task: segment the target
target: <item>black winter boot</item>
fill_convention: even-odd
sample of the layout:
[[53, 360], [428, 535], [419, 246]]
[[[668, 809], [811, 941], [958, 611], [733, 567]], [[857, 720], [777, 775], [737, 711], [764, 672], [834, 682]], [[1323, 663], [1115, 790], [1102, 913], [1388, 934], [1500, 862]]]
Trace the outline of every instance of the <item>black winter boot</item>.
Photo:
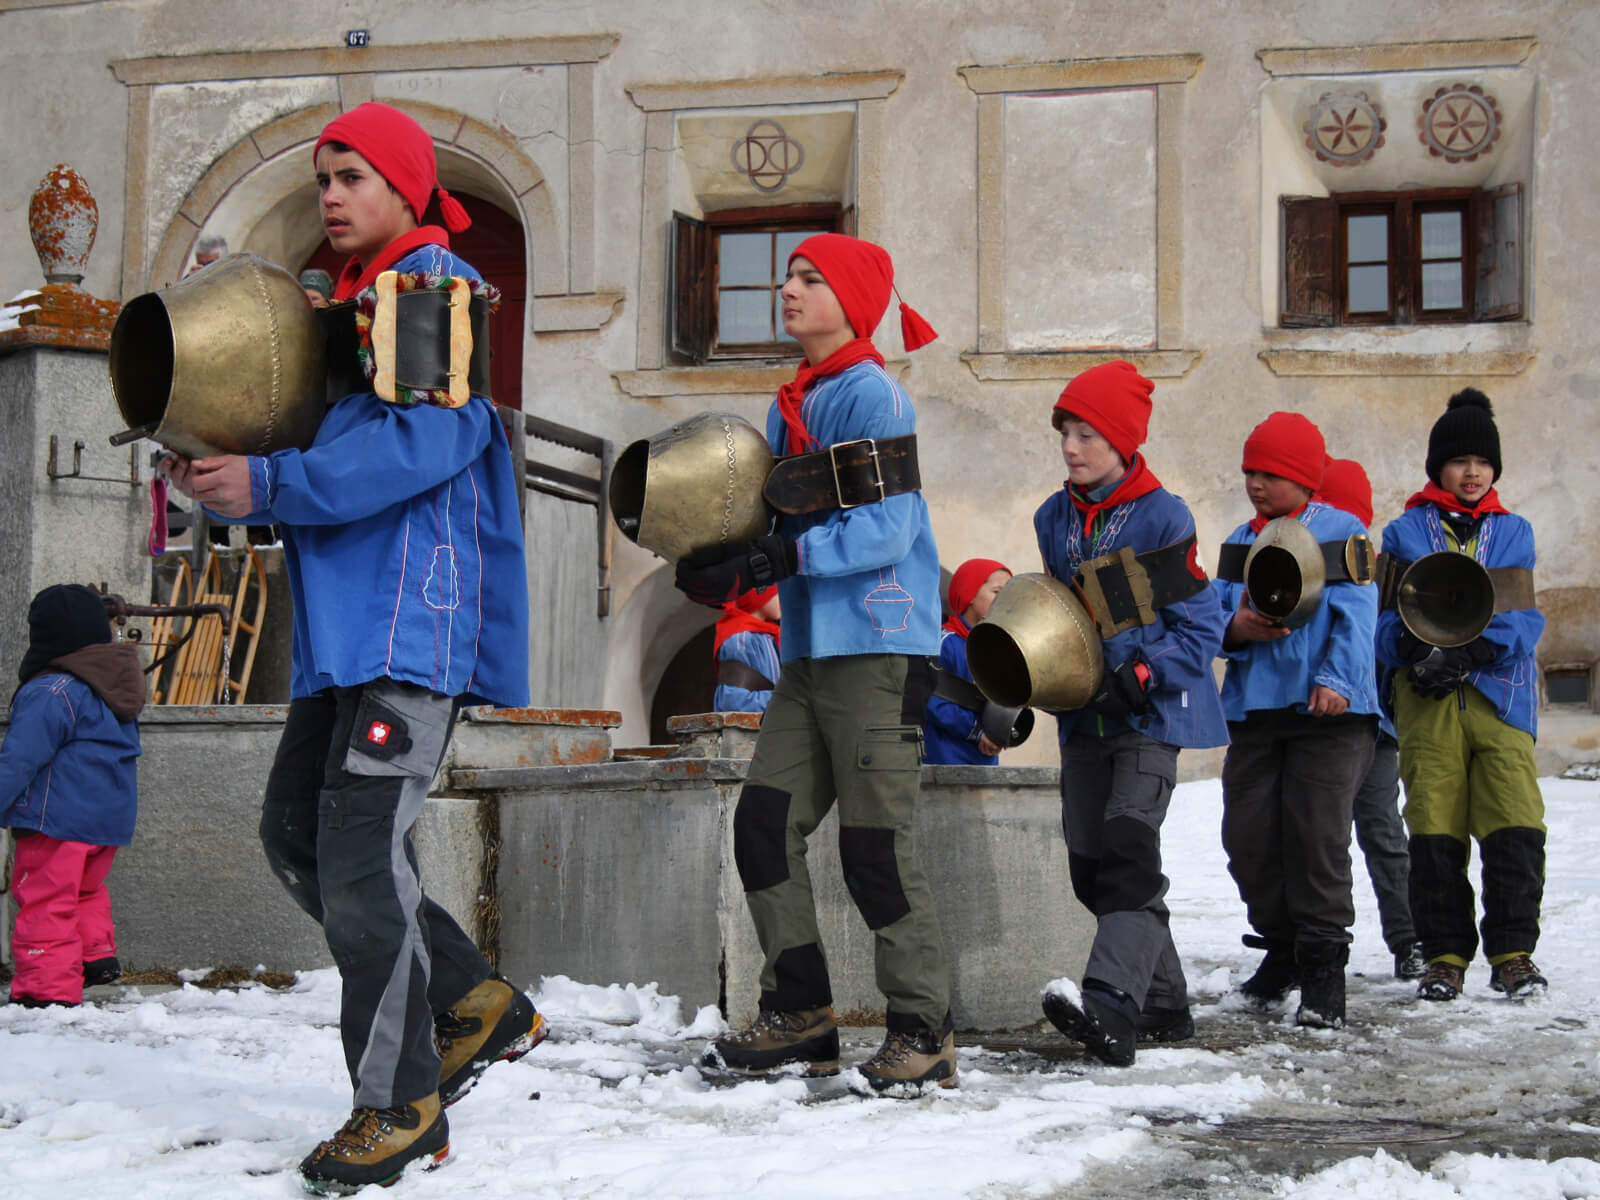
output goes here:
[[1070, 1039], [1080, 1042], [1091, 1055], [1107, 1065], [1122, 1067], [1131, 1065], [1135, 1059], [1139, 1009], [1126, 993], [1096, 981], [1085, 981], [1079, 1002], [1055, 991], [1046, 991], [1042, 998], [1043, 1012], [1054, 1026]]
[[1295, 1017], [1297, 1025], [1321, 1028], [1342, 1028], [1345, 1021], [1345, 968], [1348, 958], [1348, 944], [1341, 942], [1309, 942], [1296, 945], [1295, 952], [1301, 980], [1301, 1003]]
[[1282, 1003], [1290, 991], [1300, 983], [1300, 977], [1293, 946], [1287, 943], [1275, 941], [1255, 935], [1245, 935], [1242, 940], [1247, 947], [1265, 950], [1265, 955], [1254, 974], [1239, 987], [1239, 992], [1247, 998], [1253, 1006], [1264, 1010]]

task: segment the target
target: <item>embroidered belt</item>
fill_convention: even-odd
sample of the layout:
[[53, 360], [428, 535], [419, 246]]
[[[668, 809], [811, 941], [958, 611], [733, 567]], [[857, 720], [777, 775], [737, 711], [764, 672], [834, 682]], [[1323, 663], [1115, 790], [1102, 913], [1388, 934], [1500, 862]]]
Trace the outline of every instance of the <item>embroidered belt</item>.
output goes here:
[[916, 434], [880, 439], [862, 439], [837, 443], [819, 451], [780, 458], [764, 483], [763, 496], [772, 509], [794, 516], [829, 509], [847, 509], [878, 502], [889, 496], [921, 489], [916, 447]]
[[468, 296], [464, 287], [450, 290], [420, 289], [379, 294], [378, 307], [373, 319], [372, 345], [375, 374], [369, 378], [360, 359], [361, 337], [356, 325], [357, 301], [344, 301], [318, 310], [317, 316], [325, 337], [326, 402], [331, 405], [351, 393], [373, 391], [390, 403], [410, 392], [434, 392], [449, 395], [449, 406], [465, 405], [468, 395], [490, 396], [490, 300], [482, 295]]

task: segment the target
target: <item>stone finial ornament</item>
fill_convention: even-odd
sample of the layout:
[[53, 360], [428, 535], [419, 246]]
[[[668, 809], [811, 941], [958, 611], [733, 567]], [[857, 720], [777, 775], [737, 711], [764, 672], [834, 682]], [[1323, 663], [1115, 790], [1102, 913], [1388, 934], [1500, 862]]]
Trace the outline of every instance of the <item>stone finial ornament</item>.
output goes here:
[[30, 234], [47, 283], [77, 284], [82, 280], [98, 228], [98, 207], [84, 179], [67, 164], [56, 164], [40, 182], [31, 199], [29, 207]]
[[40, 182], [29, 203], [29, 230], [46, 282], [37, 295], [25, 295], [5, 306], [6, 319], [0, 320], [0, 353], [21, 346], [44, 345], [83, 350], [108, 351], [110, 334], [121, 304], [97, 299], [80, 287], [98, 228], [98, 207], [84, 179], [67, 164], [56, 164]]

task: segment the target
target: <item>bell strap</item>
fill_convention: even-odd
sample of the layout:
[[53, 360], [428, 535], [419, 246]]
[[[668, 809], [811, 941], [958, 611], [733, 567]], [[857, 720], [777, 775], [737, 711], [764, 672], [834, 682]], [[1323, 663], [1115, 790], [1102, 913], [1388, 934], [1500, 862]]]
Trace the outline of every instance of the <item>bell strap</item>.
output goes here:
[[951, 702], [964, 709], [980, 713], [989, 701], [976, 684], [940, 666], [937, 660], [929, 658], [928, 662], [934, 673], [934, 695]]
[[[1495, 599], [1494, 614], [1537, 607], [1532, 569], [1521, 567], [1484, 568], [1492, 583]], [[1380, 607], [1384, 609], [1396, 608], [1401, 581], [1414, 560], [1405, 560], [1388, 553], [1379, 555], [1376, 566], [1376, 580], [1379, 590]]]
[[719, 685], [735, 687], [750, 691], [770, 691], [776, 685], [760, 672], [737, 659], [720, 660], [717, 665], [717, 681]]
[[1129, 546], [1082, 563], [1073, 583], [1103, 638], [1110, 638], [1134, 627], [1153, 624], [1160, 609], [1191, 597], [1208, 586], [1205, 577], [1197, 577], [1190, 564], [1197, 543], [1193, 534], [1179, 542], [1137, 555]]
[[[454, 380], [464, 368], [468, 393], [489, 397], [490, 342], [488, 297], [472, 295], [466, 313], [471, 345], [463, 345], [458, 337], [452, 342], [451, 293], [435, 289], [417, 289], [395, 293], [393, 355], [389, 375], [399, 386], [412, 391], [450, 391]], [[366, 375], [359, 356], [361, 341], [356, 325], [357, 301], [351, 300], [320, 308], [316, 313], [325, 338], [326, 401], [330, 406], [347, 395], [376, 390], [375, 382]]]
[[916, 434], [880, 439], [862, 439], [836, 443], [820, 451], [779, 458], [765, 481], [762, 494], [771, 507], [784, 514], [797, 515], [831, 509], [847, 509], [878, 502], [889, 496], [921, 489], [916, 448]]
[[[1377, 571], [1377, 561], [1374, 556], [1370, 539], [1364, 534], [1354, 534], [1343, 540], [1319, 543], [1324, 563], [1325, 583], [1351, 582], [1364, 585], [1373, 582]], [[1253, 546], [1247, 543], [1227, 543], [1222, 546], [1216, 575], [1219, 580], [1235, 583], [1244, 582], [1244, 564]]]

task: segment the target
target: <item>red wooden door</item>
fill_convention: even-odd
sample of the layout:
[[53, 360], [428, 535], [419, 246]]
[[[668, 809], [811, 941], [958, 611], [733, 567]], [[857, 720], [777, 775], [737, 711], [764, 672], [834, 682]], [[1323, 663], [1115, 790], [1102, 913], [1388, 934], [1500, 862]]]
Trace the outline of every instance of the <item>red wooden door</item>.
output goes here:
[[[491, 320], [491, 391], [495, 403], [517, 409], [522, 409], [522, 367], [526, 301], [526, 262], [522, 226], [496, 206], [468, 194], [452, 191], [471, 217], [472, 225], [466, 232], [451, 235], [451, 250], [468, 262], [501, 291], [501, 303]], [[300, 269], [321, 268], [336, 278], [345, 261], [324, 240]]]

